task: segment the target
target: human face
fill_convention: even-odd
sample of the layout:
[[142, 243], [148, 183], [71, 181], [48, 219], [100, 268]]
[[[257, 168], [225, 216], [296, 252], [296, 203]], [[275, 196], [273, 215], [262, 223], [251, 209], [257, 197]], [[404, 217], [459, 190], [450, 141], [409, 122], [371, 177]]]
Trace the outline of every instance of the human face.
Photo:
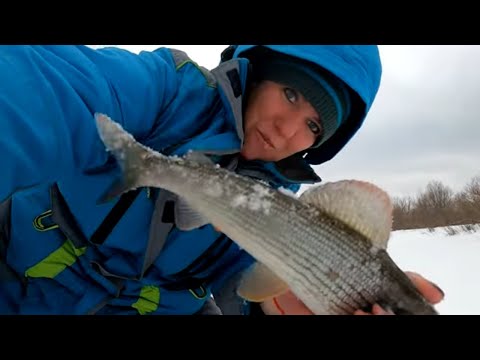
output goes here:
[[262, 81], [253, 88], [246, 107], [244, 125], [244, 144], [240, 154], [247, 160], [279, 161], [312, 146], [316, 139], [322, 132], [319, 116], [311, 104], [296, 90], [287, 86], [271, 81]]

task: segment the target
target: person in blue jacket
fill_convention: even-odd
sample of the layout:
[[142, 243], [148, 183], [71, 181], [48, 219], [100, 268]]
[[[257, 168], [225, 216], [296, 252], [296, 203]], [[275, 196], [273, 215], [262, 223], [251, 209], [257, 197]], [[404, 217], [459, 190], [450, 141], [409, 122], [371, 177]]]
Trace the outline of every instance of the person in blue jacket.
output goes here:
[[[175, 226], [176, 196], [161, 189], [142, 188], [107, 202], [98, 201], [118, 175], [118, 166], [108, 155], [95, 127], [94, 113], [107, 114], [143, 143], [167, 155], [182, 155], [191, 150], [203, 153], [221, 166], [272, 185], [296, 192], [302, 184], [312, 184], [320, 181], [311, 166], [329, 161], [342, 149], [361, 126], [375, 98], [381, 80], [381, 63], [377, 46], [273, 45], [231, 45], [223, 52], [219, 66], [209, 72], [181, 51], [167, 48], [136, 54], [117, 48], [94, 49], [84, 46], [0, 46], [0, 145], [2, 174], [0, 181], [0, 314], [301, 314], [310, 312], [291, 292], [256, 306], [236, 297], [235, 287], [242, 272], [254, 262], [253, 258], [210, 224], [204, 224], [190, 231], [181, 231]], [[440, 301], [444, 295], [436, 286], [419, 275], [411, 273], [412, 280], [432, 303]], [[357, 309], [359, 314], [387, 314], [387, 310], [376, 305], [373, 309]]]

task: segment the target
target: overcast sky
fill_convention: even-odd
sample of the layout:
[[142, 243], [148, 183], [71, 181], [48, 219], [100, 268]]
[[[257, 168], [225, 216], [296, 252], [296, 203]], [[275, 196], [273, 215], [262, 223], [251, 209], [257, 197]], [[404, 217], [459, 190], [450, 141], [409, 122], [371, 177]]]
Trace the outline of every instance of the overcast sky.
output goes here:
[[[438, 180], [458, 192], [475, 176], [480, 176], [480, 142], [478, 138], [480, 134], [480, 46], [415, 45], [411, 46], [384, 45], [379, 47], [382, 59], [383, 75], [379, 92], [364, 125], [351, 142], [332, 160], [315, 168], [325, 182], [349, 178], [368, 180], [384, 188], [392, 196], [416, 195], [429, 181]], [[186, 51], [193, 60], [210, 70], [218, 64], [221, 51], [228, 45], [167, 45]], [[162, 45], [116, 45], [137, 53], [142, 50], [152, 50]]]

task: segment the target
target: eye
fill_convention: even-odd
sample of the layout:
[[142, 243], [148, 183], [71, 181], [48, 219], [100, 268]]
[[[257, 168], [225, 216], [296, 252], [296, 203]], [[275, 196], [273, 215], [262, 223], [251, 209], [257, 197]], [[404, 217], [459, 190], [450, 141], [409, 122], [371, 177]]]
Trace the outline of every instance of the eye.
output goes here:
[[309, 128], [312, 132], [313, 134], [317, 136], [321, 134], [322, 130], [322, 129], [318, 123], [312, 120], [308, 120], [308, 124], [307, 122]]
[[290, 88], [285, 88], [284, 91], [285, 95], [289, 102], [294, 103], [298, 100], [298, 96], [296, 91], [294, 89]]

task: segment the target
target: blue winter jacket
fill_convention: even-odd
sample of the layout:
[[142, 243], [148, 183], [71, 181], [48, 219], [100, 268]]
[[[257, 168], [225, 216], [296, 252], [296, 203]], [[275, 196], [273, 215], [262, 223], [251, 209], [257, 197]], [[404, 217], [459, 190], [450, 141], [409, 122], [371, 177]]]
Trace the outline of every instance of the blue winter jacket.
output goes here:
[[0, 313], [39, 314], [192, 314], [200, 312], [213, 292], [220, 299], [226, 284], [252, 263], [253, 259], [228, 238], [208, 225], [186, 233], [177, 229], [172, 218], [175, 196], [157, 189], [142, 189], [115, 225], [100, 242], [93, 241], [99, 227], [120, 199], [104, 203], [97, 202], [118, 176], [118, 167], [105, 150], [96, 130], [93, 114], [98, 112], [107, 114], [143, 143], [163, 153], [181, 155], [190, 150], [202, 151], [224, 166], [241, 173], [296, 191], [301, 183], [312, 183], [320, 180], [309, 166], [329, 160], [345, 145], [362, 123], [378, 90], [381, 70], [377, 47], [371, 46], [270, 46], [275, 50], [304, 58], [327, 68], [345, 81], [358, 95], [357, 110], [344, 129], [314, 152], [287, 163], [241, 162], [237, 157], [242, 141], [242, 100], [245, 93], [249, 62], [241, 54], [254, 45], [232, 46], [232, 54], [215, 69], [208, 71], [194, 62], [182, 51], [164, 48], [136, 55], [118, 48], [93, 49], [82, 46], [0, 46], [0, 166], [2, 173], [0, 180], [0, 289]]

